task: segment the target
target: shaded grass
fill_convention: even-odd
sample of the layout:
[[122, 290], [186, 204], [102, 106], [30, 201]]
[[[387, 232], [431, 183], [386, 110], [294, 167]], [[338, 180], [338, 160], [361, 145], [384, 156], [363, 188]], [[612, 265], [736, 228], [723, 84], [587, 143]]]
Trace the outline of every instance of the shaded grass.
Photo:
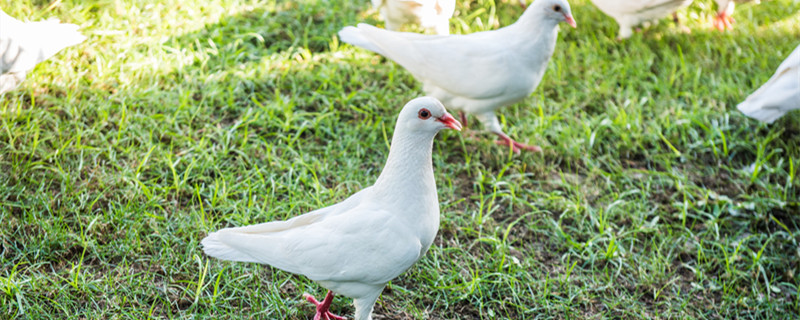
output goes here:
[[[2, 8], [13, 16], [37, 19], [54, 16], [81, 26], [90, 39], [36, 68], [20, 88], [0, 99], [0, 314], [4, 318], [308, 318], [312, 308], [298, 299], [303, 292], [322, 293], [322, 289], [306, 279], [255, 264], [221, 262], [203, 256], [198, 240], [217, 228], [288, 218], [335, 202], [372, 183], [384, 163], [397, 109], [421, 93], [417, 83], [400, 67], [369, 52], [338, 43], [335, 31], [358, 22], [381, 23], [367, 2], [214, 0], [205, 2], [87, 1], [17, 1]], [[571, 3], [580, 29], [564, 29], [542, 84], [531, 97], [500, 112], [509, 135], [544, 146], [543, 154], [510, 155], [479, 131], [475, 138], [444, 131], [433, 148], [443, 217], [440, 233], [427, 256], [389, 286], [376, 307], [376, 319], [603, 318], [786, 319], [798, 314], [798, 222], [799, 114], [791, 114], [768, 126], [739, 115], [734, 106], [767, 80], [800, 39], [800, 6], [793, 1], [773, 1], [736, 7], [737, 29], [724, 35], [710, 29], [711, 1], [698, 1], [678, 15], [693, 33], [689, 35], [667, 19], [624, 42], [615, 42], [616, 24], [585, 0]], [[510, 3], [479, 0], [460, 3], [452, 23], [455, 34], [493, 29], [513, 22], [522, 10]], [[350, 299], [339, 297], [334, 301], [337, 313], [352, 314]]]

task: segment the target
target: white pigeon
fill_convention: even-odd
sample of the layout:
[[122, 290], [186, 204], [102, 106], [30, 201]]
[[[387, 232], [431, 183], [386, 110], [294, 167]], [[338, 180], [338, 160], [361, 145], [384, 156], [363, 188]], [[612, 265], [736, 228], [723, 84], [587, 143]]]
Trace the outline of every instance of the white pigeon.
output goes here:
[[[713, 21], [714, 26], [720, 31], [729, 30], [733, 30], [733, 23], [735, 22], [732, 16], [734, 11], [735, 5], [734, 0], [715, 0], [717, 4], [717, 14]], [[758, 0], [738, 0], [735, 2], [747, 2], [752, 1], [757, 4], [761, 2]]]
[[762, 86], [756, 91], [746, 98], [744, 102], [740, 103], [736, 108], [748, 116], [764, 122], [771, 123], [782, 116], [786, 113], [792, 110], [800, 109], [800, 46], [798, 46], [778, 68], [774, 75]]
[[[400, 275], [424, 255], [433, 241], [439, 227], [439, 207], [432, 165], [432, 143], [437, 132], [446, 128], [461, 130], [461, 124], [445, 110], [444, 106], [435, 98], [423, 97], [408, 102], [399, 114], [387, 161], [375, 184], [354, 194], [342, 202], [284, 221], [278, 221], [243, 227], [223, 229], [208, 235], [202, 242], [205, 254], [225, 260], [264, 263], [286, 271], [304, 275], [330, 290], [354, 299], [356, 320], [370, 319], [374, 304], [387, 282]], [[320, 303], [308, 294], [305, 298], [317, 305], [317, 313], [314, 319], [341, 319], [328, 310], [333, 294], [329, 291], [324, 301]]]
[[455, 0], [372, 0], [373, 7], [379, 11], [385, 22], [386, 29], [398, 31], [404, 24], [417, 24], [428, 31], [432, 31], [440, 35], [445, 35], [449, 34], [449, 20], [453, 15], [455, 8]]
[[73, 24], [61, 24], [56, 19], [34, 22], [22, 22], [17, 20], [0, 10], [0, 95], [15, 88], [25, 79], [27, 72], [33, 69], [35, 65], [51, 57], [64, 48], [75, 45], [84, 41], [87, 38], [78, 32], [78, 26]]
[[619, 28], [618, 39], [625, 39], [630, 37], [633, 33], [633, 27], [643, 23], [670, 15], [679, 9], [687, 6], [691, 4], [693, 0], [592, 0], [593, 3], [603, 12], [617, 21]]
[[389, 31], [366, 24], [345, 27], [338, 34], [342, 41], [376, 52], [400, 64], [422, 83], [424, 92], [442, 101], [447, 107], [473, 114], [482, 122], [487, 129], [500, 137], [499, 144], [509, 146], [517, 153], [520, 149], [540, 151], [539, 147], [526, 145], [513, 140], [504, 133], [495, 113], [498, 108], [518, 102], [529, 96], [539, 84], [554, 50], [558, 33], [558, 24], [564, 21], [576, 28], [568, 2], [564, 0], [537, 0], [527, 8], [517, 22], [501, 29], [464, 35], [427, 35]]

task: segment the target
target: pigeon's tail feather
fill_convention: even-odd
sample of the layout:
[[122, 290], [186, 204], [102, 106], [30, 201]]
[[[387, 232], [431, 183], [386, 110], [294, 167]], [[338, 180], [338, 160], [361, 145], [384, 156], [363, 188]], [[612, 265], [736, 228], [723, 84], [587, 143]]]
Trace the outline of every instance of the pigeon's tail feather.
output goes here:
[[786, 114], [787, 110], [783, 110], [778, 108], [766, 108], [762, 106], [764, 105], [749, 102], [748, 100], [744, 102], [740, 103], [737, 107], [741, 112], [750, 117], [766, 123], [771, 123]]
[[740, 111], [749, 116], [758, 120], [769, 123], [773, 122], [791, 110], [800, 109], [800, 46], [798, 46], [790, 55], [778, 68], [773, 76], [763, 85], [737, 106]]
[[0, 70], [4, 73], [21, 73], [33, 69], [35, 65], [51, 57], [63, 49], [81, 43], [87, 38], [78, 31], [79, 26], [74, 24], [62, 24], [56, 19], [33, 22], [22, 22], [2, 13], [0, 17], [0, 47], [3, 47], [2, 60]]
[[243, 232], [237, 228], [228, 228], [211, 233], [201, 241], [205, 254], [223, 260], [242, 262], [252, 262], [266, 264], [286, 271], [308, 275], [301, 266], [294, 262], [300, 254], [291, 250], [294, 239], [290, 234], [251, 233]]
[[219, 259], [232, 261], [249, 262], [260, 262], [252, 257], [223, 242], [220, 236], [220, 232], [213, 232], [201, 241], [205, 254]]
[[367, 38], [358, 27], [348, 26], [338, 32], [339, 37], [342, 41], [374, 52], [379, 54], [384, 55], [380, 48]]
[[56, 19], [30, 23], [31, 28], [36, 31], [35, 33], [42, 36], [41, 41], [40, 61], [45, 60], [65, 48], [76, 45], [86, 40], [86, 37], [78, 31], [79, 26], [72, 24], [62, 24]]

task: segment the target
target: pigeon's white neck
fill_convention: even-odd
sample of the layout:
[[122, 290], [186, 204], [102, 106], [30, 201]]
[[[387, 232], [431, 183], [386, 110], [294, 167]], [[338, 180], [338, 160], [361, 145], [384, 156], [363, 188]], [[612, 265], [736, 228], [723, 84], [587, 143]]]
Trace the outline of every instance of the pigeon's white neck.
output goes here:
[[438, 196], [435, 183], [432, 164], [432, 148], [434, 135], [429, 132], [423, 133], [403, 133], [396, 130], [385, 167], [371, 190], [373, 199], [378, 200], [383, 208], [388, 208], [397, 214], [399, 218], [406, 222], [409, 230], [416, 230], [415, 234], [422, 245], [420, 254], [424, 254], [435, 238], [439, 225], [439, 213]]
[[554, 39], [557, 34], [557, 27], [560, 21], [551, 18], [546, 15], [546, 10], [543, 5], [537, 6], [535, 1], [532, 6], [525, 10], [520, 18], [516, 22], [508, 27], [512, 29], [520, 29], [516, 32], [520, 32], [523, 36], [518, 38], [527, 39], [531, 38], [523, 35], [529, 34], [538, 35], [543, 35], [546, 37], [552, 36]]
[[412, 196], [417, 195], [421, 192], [435, 192], [435, 181], [433, 176], [432, 159], [432, 148], [434, 136], [427, 132], [403, 132], [396, 130], [392, 141], [388, 158], [382, 171], [374, 186], [376, 196], [386, 195], [392, 197], [401, 197], [405, 194]]
[[[532, 68], [531, 72], [537, 73], [540, 80], [554, 51], [558, 35], [558, 21], [547, 16], [544, 6], [533, 6], [528, 8], [518, 20], [513, 24], [505, 28], [501, 29], [508, 33], [507, 39], [514, 39], [511, 41], [517, 41], [515, 54], [519, 56], [521, 60], [520, 66], [524, 66], [528, 68]], [[543, 2], [540, 0], [533, 3]]]
[[413, 230], [421, 245], [420, 250], [420, 255], [424, 254], [432, 243], [438, 230], [440, 220], [438, 198], [432, 164], [432, 150], [434, 134], [430, 132], [402, 132], [396, 130], [394, 135], [386, 165], [371, 190], [371, 197], [379, 202], [383, 209], [387, 209], [397, 214], [399, 219], [406, 222], [406, 229]]

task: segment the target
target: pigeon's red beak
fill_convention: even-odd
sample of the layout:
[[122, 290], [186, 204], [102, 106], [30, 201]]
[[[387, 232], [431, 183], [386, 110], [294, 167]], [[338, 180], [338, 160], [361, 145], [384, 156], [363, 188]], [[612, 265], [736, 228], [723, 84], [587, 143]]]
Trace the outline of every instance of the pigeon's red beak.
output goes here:
[[436, 118], [436, 121], [442, 122], [446, 127], [459, 131], [461, 131], [462, 127], [461, 123], [448, 113], [445, 113], [442, 117]]
[[576, 23], [572, 16], [565, 16], [565, 19], [568, 24], [574, 28], [578, 28], [577, 27]]

